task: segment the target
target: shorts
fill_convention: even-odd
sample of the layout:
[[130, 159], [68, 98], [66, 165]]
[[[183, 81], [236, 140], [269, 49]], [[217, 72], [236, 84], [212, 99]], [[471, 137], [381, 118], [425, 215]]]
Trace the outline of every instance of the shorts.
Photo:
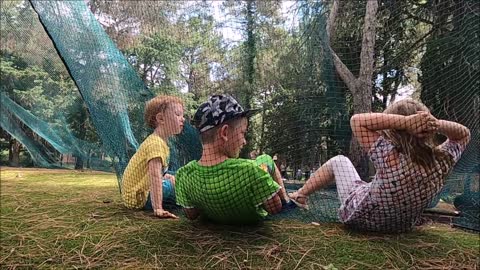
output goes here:
[[[162, 203], [175, 203], [175, 194], [174, 185], [168, 180], [163, 179], [162, 184]], [[145, 210], [153, 210], [153, 208], [151, 200], [150, 193], [149, 194], [146, 203], [144, 207]]]

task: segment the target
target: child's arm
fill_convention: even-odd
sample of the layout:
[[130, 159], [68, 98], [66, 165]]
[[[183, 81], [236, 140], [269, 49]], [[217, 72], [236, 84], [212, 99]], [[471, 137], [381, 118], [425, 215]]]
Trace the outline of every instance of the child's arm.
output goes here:
[[263, 207], [270, 215], [276, 214], [280, 212], [282, 208], [282, 202], [277, 192], [272, 198], [268, 200], [263, 203]]
[[162, 201], [163, 197], [162, 190], [162, 165], [161, 158], [155, 158], [148, 161], [148, 173], [150, 181], [150, 187], [151, 185], [150, 193], [154, 215], [163, 218], [179, 218], [171, 213], [167, 211], [163, 210]]
[[438, 120], [438, 132], [448, 137], [450, 140], [455, 141], [462, 145], [464, 147], [467, 145], [470, 140], [470, 132], [468, 128], [458, 123], [444, 120]]
[[438, 120], [429, 113], [427, 112], [418, 112], [417, 114], [406, 116], [393, 114], [377, 113], [366, 113], [353, 115], [350, 122], [353, 134], [367, 152], [374, 142], [378, 139], [379, 135], [377, 131], [391, 129], [400, 130], [404, 130], [418, 137], [423, 137], [428, 133], [436, 130], [438, 126]]

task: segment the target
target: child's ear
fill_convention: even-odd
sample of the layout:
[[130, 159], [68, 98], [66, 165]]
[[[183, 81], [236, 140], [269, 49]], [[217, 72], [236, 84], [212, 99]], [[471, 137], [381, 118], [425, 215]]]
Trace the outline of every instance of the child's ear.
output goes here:
[[157, 125], [158, 124], [163, 123], [164, 119], [164, 117], [163, 113], [159, 112], [161, 113], [157, 113], [155, 117]]
[[219, 135], [222, 140], [226, 142], [227, 140], [228, 142], [228, 130], [229, 126], [227, 125], [223, 125], [219, 130]]

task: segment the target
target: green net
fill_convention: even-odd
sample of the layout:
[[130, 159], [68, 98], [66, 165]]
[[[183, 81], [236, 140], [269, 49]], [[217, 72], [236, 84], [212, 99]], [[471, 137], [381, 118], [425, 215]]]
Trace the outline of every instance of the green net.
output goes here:
[[[85, 133], [87, 121], [91, 121], [95, 131], [90, 137], [100, 137], [103, 151], [102, 155], [109, 156], [105, 160], [115, 167], [116, 172], [121, 175], [129, 159], [139, 146], [135, 136], [141, 139], [149, 132], [142, 123], [144, 102], [153, 96], [124, 57], [108, 37], [85, 5], [74, 3], [32, 3], [38, 13], [43, 26], [56, 47], [51, 46], [46, 49], [53, 55], [53, 51], [57, 51], [87, 106], [78, 108], [78, 103], [83, 103], [80, 99], [66, 95], [49, 96], [45, 93], [45, 99], [70, 98], [70, 106], [66, 106], [67, 112], [55, 112], [49, 123], [37, 118], [14, 103], [7, 97], [2, 95], [2, 105], [19, 119], [15, 122], [29, 127], [37, 135], [47, 141], [49, 145], [62, 154], [71, 154], [77, 158], [91, 161], [90, 157], [98, 145], [79, 140], [73, 136], [65, 119], [69, 118], [70, 123], [77, 121], [84, 125], [76, 128], [77, 137], [89, 137]], [[197, 136], [194, 129], [187, 127], [184, 133], [170, 142], [176, 151], [172, 153], [172, 164], [174, 170], [199, 153], [199, 144], [194, 140]], [[23, 33], [14, 30], [15, 23], [21, 23], [14, 17], [9, 17], [4, 25], [9, 33], [13, 33], [23, 38], [29, 32]], [[49, 66], [47, 61], [45, 69], [54, 80], [66, 74], [57, 75], [55, 67]], [[29, 6], [23, 4], [9, 10], [14, 12], [19, 10], [27, 13], [32, 11]], [[30, 152], [42, 153], [42, 149], [27, 147]], [[59, 15], [63, 12], [69, 13], [72, 17]], [[38, 162], [38, 165], [47, 166], [48, 162]], [[50, 159], [50, 163], [60, 163], [55, 159]], [[138, 123], [133, 128], [130, 123]], [[87, 16], [77, 16], [83, 13]], [[182, 154], [182, 158], [175, 157]], [[96, 170], [101, 166], [94, 166]], [[71, 119], [77, 117], [84, 119]]]
[[[368, 135], [351, 132], [350, 119], [353, 114], [373, 111], [381, 112], [391, 104], [408, 96], [423, 102], [437, 118], [456, 122], [470, 128], [471, 140], [453, 169], [444, 182], [419, 175], [415, 179], [425, 179], [409, 195], [388, 195], [408, 203], [408, 211], [388, 201], [382, 206], [371, 204], [360, 207], [363, 224], [353, 224], [361, 229], [367, 216], [378, 213], [390, 223], [399, 224], [416, 219], [415, 213], [441, 202], [455, 205], [462, 213], [454, 222], [458, 225], [478, 230], [479, 210], [479, 58], [479, 4], [475, 1], [415, 1], [411, 3], [398, 1], [292, 1], [267, 3], [251, 1], [123, 1], [113, 5], [107, 1], [6, 1], [1, 5], [2, 109], [2, 147], [11, 153], [16, 139], [28, 152], [26, 165], [114, 170], [121, 178], [128, 163], [152, 130], [144, 122], [145, 103], [158, 94], [178, 96], [183, 100], [186, 120], [181, 134], [168, 136], [168, 153], [152, 153], [163, 161], [161, 171], [173, 175], [189, 161], [200, 159], [202, 150], [197, 130], [189, 123], [197, 109], [211, 94], [230, 93], [245, 109], [260, 108], [259, 112], [250, 121], [241, 155], [246, 159], [251, 151], [257, 149], [272, 156], [267, 172], [273, 176], [265, 193], [276, 187], [276, 182], [292, 192], [297, 190], [323, 166], [339, 174], [352, 171], [346, 161], [330, 160], [340, 154], [348, 157], [361, 178], [371, 186], [378, 184], [379, 165], [371, 161], [360, 144]], [[224, 221], [226, 214], [249, 216], [235, 210], [250, 197], [254, 205], [240, 206], [262, 216], [261, 203], [267, 199], [254, 183], [266, 174], [241, 162], [230, 167], [203, 171], [190, 163], [189, 173], [176, 181], [191, 178], [202, 185], [181, 187], [196, 194], [194, 199], [180, 195], [180, 204], [205, 209], [208, 218]], [[341, 182], [337, 180], [309, 194], [307, 211], [296, 209], [283, 211], [269, 218], [293, 218], [308, 221], [337, 221], [345, 211], [345, 190], [362, 189], [348, 180]], [[149, 203], [148, 188], [142, 187], [140, 204]], [[399, 174], [409, 178], [408, 174], [399, 169], [387, 176], [391, 180]], [[439, 146], [447, 137], [438, 134], [434, 143]], [[174, 190], [166, 180], [162, 190]], [[382, 185], [378, 192], [394, 192]], [[411, 186], [401, 186], [401, 193], [411, 190]], [[402, 230], [392, 225], [385, 230]], [[345, 179], [358, 180], [354, 174]]]

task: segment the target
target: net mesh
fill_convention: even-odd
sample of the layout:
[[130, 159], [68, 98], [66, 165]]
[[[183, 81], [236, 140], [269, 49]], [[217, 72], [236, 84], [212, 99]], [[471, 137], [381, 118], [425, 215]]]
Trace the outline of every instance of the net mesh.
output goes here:
[[[162, 135], [168, 146], [168, 152], [148, 153], [162, 161], [157, 170], [174, 176], [181, 167], [193, 160], [202, 160], [185, 167], [173, 187], [171, 178], [163, 180], [162, 188], [146, 179], [137, 192], [141, 203], [157, 206], [161, 197], [149, 198], [151, 187], [162, 191], [165, 199], [177, 191], [177, 203], [202, 209], [206, 217], [221, 222], [251, 221], [265, 214], [263, 204], [274, 193], [288, 201], [282, 190], [311, 192], [308, 198], [309, 210], [286, 209], [268, 218], [293, 218], [311, 221], [350, 221], [356, 227], [379, 230], [378, 224], [391, 223], [385, 230], [402, 230], [405, 220], [415, 221], [415, 214], [442, 201], [453, 204], [463, 213], [455, 221], [458, 225], [478, 230], [479, 210], [479, 55], [479, 5], [477, 1], [417, 1], [414, 5], [400, 1], [378, 1], [378, 7], [366, 1], [306, 1], [266, 4], [258, 2], [184, 1], [175, 2], [125, 1], [112, 5], [106, 1], [6, 1], [1, 5], [2, 109], [2, 147], [11, 149], [15, 138], [29, 152], [27, 164], [45, 167], [69, 167], [113, 170], [119, 175], [119, 188], [126, 167], [149, 135], [159, 131], [148, 128], [144, 120], [145, 103], [159, 94], [181, 97], [186, 120], [181, 134], [176, 135], [165, 122]], [[406, 166], [384, 174], [386, 180], [379, 181], [381, 151], [391, 152], [388, 143], [368, 139], [370, 134], [352, 130], [349, 120], [353, 114], [381, 111], [407, 96], [422, 101], [435, 117], [462, 124], [470, 130], [471, 140], [448, 177], [431, 169], [413, 177], [409, 172], [419, 168]], [[226, 168], [215, 168], [217, 150], [232, 151], [216, 145], [210, 154], [203, 153], [198, 131], [190, 122], [199, 106], [215, 93], [229, 93], [244, 109], [261, 108], [243, 131], [241, 127], [230, 128], [228, 145], [242, 148], [241, 156], [250, 160], [249, 153], [256, 149], [273, 157], [257, 161], [234, 160], [219, 164]], [[316, 187], [321, 169], [336, 174], [335, 181]], [[379, 116], [360, 122], [370, 128], [376, 122], [385, 129], [390, 127]], [[422, 163], [422, 154], [409, 155], [404, 147], [399, 153], [407, 155], [406, 163]], [[352, 190], [358, 191], [356, 203], [344, 202]], [[414, 187], [400, 184], [413, 178], [420, 184]], [[361, 145], [377, 143], [376, 153]], [[437, 134], [434, 144], [439, 145], [447, 138]], [[430, 164], [425, 167], [448, 169], [441, 164]], [[353, 167], [341, 157], [331, 160], [339, 154], [348, 157]], [[401, 142], [395, 141], [393, 149], [401, 149]], [[205, 161], [215, 169], [200, 167]], [[398, 180], [400, 188], [387, 186]], [[444, 147], [456, 154], [455, 146]], [[375, 162], [368, 160], [377, 154]], [[244, 132], [246, 144], [241, 143]], [[363, 179], [367, 184], [353, 181]], [[393, 195], [397, 190], [404, 195]], [[355, 204], [355, 209], [344, 209]]]

